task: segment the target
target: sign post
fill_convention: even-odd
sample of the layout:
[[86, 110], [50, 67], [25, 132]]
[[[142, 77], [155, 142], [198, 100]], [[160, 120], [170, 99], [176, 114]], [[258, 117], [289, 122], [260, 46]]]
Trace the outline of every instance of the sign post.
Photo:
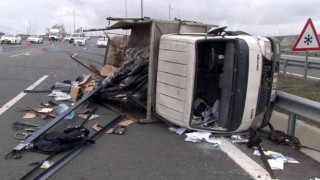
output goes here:
[[304, 85], [308, 84], [307, 83], [307, 77], [308, 67], [309, 63], [308, 65], [308, 59], [309, 51], [306, 51], [306, 58], [304, 70]]
[[307, 22], [297, 40], [295, 44], [292, 49], [292, 51], [306, 51], [306, 58], [304, 72], [304, 82], [305, 86], [307, 82], [308, 62], [308, 59], [309, 51], [313, 51], [320, 50], [320, 42], [318, 36], [318, 35], [312, 22], [311, 18], [309, 18]]

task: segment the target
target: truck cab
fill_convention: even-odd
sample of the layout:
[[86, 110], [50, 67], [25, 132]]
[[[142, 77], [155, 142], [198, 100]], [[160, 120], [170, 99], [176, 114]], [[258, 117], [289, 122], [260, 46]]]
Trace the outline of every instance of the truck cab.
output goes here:
[[[218, 133], [230, 133], [246, 131], [251, 127], [259, 129], [265, 127], [269, 122], [272, 113], [275, 100], [277, 78], [280, 56], [280, 43], [273, 37], [256, 37], [240, 31], [226, 31], [226, 27], [222, 27], [194, 22], [184, 21], [166, 21], [150, 19], [125, 19], [109, 18], [109, 20], [120, 20], [106, 30], [123, 29], [131, 29], [127, 45], [127, 50], [148, 48], [150, 52], [148, 62], [148, 88], [141, 101], [134, 100], [134, 95], [129, 97], [134, 103], [144, 107], [147, 113], [147, 117], [139, 121], [144, 122], [151, 122], [156, 117], [170, 124], [195, 130], [203, 130]], [[114, 60], [112, 52], [118, 47], [108, 48], [106, 50], [105, 63], [112, 65], [122, 64]], [[124, 52], [116, 54], [127, 54]]]
[[260, 128], [266, 126], [269, 121], [272, 110], [272, 103], [274, 102], [280, 49], [279, 43], [276, 39], [270, 38], [256, 37], [248, 35], [235, 35], [185, 34], [172, 34], [168, 35], [163, 35], [160, 40], [159, 57], [157, 75], [155, 112], [168, 121], [179, 126], [196, 130], [206, 130], [214, 132], [238, 132], [247, 130], [251, 127]]

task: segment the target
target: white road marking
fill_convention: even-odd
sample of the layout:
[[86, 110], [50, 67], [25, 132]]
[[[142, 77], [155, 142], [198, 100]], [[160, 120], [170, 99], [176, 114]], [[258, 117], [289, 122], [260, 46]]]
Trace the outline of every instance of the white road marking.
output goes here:
[[[12, 106], [27, 94], [23, 92], [22, 92], [19, 94], [4, 105], [0, 108], [0, 115], [1, 115]], [[45, 75], [42, 77], [37, 81], [26, 89], [27, 90], [31, 90], [33, 89], [48, 77], [48, 75]]]
[[24, 55], [31, 55], [32, 52], [28, 52], [24, 53], [12, 55], [9, 57], [14, 57]]
[[[289, 72], [287, 72], [285, 73], [291, 75], [296, 76], [303, 77], [303, 75]], [[307, 78], [313, 79], [320, 80], [320, 78], [311, 76], [307, 76]], [[283, 73], [283, 71], [278, 71], [281, 73]]]
[[254, 161], [241, 151], [234, 145], [224, 138], [222, 138], [222, 143], [220, 147], [220, 149], [224, 152], [236, 163], [243, 169], [248, 173], [255, 179], [260, 179], [258, 180], [267, 179], [271, 179], [268, 172], [262, 167], [257, 163]]

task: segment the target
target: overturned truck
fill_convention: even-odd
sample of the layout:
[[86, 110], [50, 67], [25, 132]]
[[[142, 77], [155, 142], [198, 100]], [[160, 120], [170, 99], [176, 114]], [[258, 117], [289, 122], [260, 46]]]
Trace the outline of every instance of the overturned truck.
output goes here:
[[[120, 29], [131, 30], [126, 45], [121, 47], [121, 51], [117, 51], [114, 44], [108, 45], [105, 57], [105, 63], [119, 66], [119, 56], [113, 55], [121, 53], [124, 61], [120, 68], [123, 72], [116, 72], [109, 76], [104, 85], [109, 88], [102, 90], [112, 94], [115, 90], [115, 84], [119, 84], [116, 88], [121, 89], [124, 93], [113, 94], [113, 100], [130, 98], [135, 100], [139, 104], [146, 107], [147, 113], [144, 121], [151, 121], [154, 115], [167, 122], [193, 130], [205, 130], [220, 133], [247, 131], [250, 127], [259, 128], [265, 127], [269, 122], [274, 103], [280, 54], [280, 44], [276, 39], [269, 37], [255, 37], [240, 31], [227, 31], [225, 27], [219, 28], [215, 25], [211, 25], [184, 21], [166, 21], [142, 18], [132, 19], [107, 18], [118, 22], [108, 28], [108, 30]], [[126, 89], [130, 81], [140, 81], [133, 87]], [[139, 68], [134, 69], [134, 64], [140, 64]], [[131, 76], [138, 73], [143, 74], [136, 77]], [[140, 62], [133, 62], [136, 58]], [[140, 96], [135, 93], [140, 91]], [[135, 87], [139, 85], [140, 90]]]

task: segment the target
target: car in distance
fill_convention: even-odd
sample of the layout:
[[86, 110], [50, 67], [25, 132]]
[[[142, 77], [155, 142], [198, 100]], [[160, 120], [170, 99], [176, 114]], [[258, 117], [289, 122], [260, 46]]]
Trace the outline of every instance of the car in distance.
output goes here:
[[70, 44], [74, 42], [75, 38], [80, 37], [84, 37], [84, 34], [82, 33], [73, 33], [70, 37], [69, 44], [70, 42]]
[[27, 40], [28, 41], [30, 41], [32, 43], [39, 43], [37, 44], [42, 43], [43, 43], [43, 38], [39, 35], [32, 35], [28, 37]]
[[19, 35], [13, 34], [8, 34], [10, 33], [6, 34], [2, 36], [0, 42], [1, 40], [1, 44], [5, 43], [9, 44], [7, 43], [14, 44], [21, 44], [21, 37]]
[[85, 46], [86, 42], [86, 39], [83, 37], [76, 37], [74, 40], [74, 46], [78, 45], [81, 46]]
[[96, 45], [98, 48], [101, 47], [107, 47], [108, 41], [108, 39], [106, 38], [99, 38], [97, 41]]
[[64, 41], [70, 41], [70, 35], [68, 35], [64, 37]]

